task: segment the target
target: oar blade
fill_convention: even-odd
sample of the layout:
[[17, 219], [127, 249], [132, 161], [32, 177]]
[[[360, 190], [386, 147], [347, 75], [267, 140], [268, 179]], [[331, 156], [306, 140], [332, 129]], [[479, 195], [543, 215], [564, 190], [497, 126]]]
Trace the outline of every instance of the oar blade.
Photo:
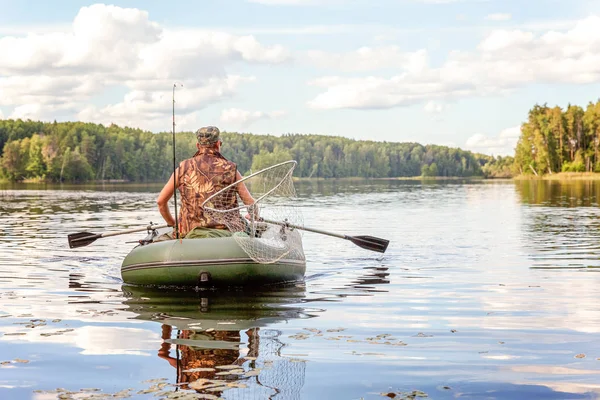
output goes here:
[[370, 236], [350, 236], [349, 239], [351, 241], [356, 245], [362, 248], [376, 252], [385, 253], [389, 244], [389, 240], [384, 239]]
[[100, 235], [87, 232], [81, 232], [77, 233], [68, 235], [68, 241], [70, 248], [74, 248], [83, 247], [88, 245], [92, 243], [100, 237], [102, 236]]

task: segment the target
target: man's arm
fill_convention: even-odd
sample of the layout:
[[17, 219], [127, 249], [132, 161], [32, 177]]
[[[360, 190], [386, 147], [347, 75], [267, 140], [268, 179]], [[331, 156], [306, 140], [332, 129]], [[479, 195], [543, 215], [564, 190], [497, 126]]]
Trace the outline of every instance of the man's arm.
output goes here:
[[[244, 182], [237, 183], [237, 190], [238, 194], [242, 200], [246, 205], [253, 205], [253, 206], [248, 208], [248, 211], [252, 213], [255, 219], [259, 217], [258, 209], [258, 205], [254, 205], [255, 200], [247, 188]], [[243, 178], [241, 174], [237, 170], [236, 175], [236, 180], [240, 182]], [[246, 218], [250, 220], [250, 215], [247, 215]]]
[[[255, 200], [254, 199], [247, 188], [244, 182], [240, 182], [237, 186], [237, 191], [244, 204], [248, 205], [253, 204]], [[237, 170], [236, 175], [236, 181], [241, 181], [243, 178], [241, 174]]]
[[174, 192], [174, 178], [173, 173], [169, 180], [165, 185], [161, 191], [157, 199], [157, 203], [160, 214], [168, 225], [174, 227], [175, 225], [175, 220], [171, 214], [168, 205], [168, 203]]

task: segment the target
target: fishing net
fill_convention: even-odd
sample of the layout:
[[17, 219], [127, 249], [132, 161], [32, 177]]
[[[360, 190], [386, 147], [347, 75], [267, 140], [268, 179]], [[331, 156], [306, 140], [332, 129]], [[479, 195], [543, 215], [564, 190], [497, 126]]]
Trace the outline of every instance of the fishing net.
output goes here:
[[267, 168], [252, 174], [233, 184], [228, 186], [206, 199], [202, 205], [204, 213], [215, 221], [226, 226], [230, 231], [234, 232], [233, 236], [241, 248], [256, 262], [268, 264], [284, 259], [289, 260], [304, 260], [301, 230], [292, 228], [287, 224], [302, 226], [303, 218], [297, 203], [296, 193], [293, 182], [292, 175], [297, 163], [293, 161], [287, 161]]

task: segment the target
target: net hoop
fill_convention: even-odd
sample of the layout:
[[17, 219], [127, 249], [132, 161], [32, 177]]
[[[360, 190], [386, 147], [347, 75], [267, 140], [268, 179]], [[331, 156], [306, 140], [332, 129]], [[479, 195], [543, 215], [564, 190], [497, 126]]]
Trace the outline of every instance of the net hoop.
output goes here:
[[271, 264], [283, 259], [294, 262], [305, 261], [302, 243], [302, 231], [289, 226], [277, 224], [271, 221], [284, 221], [299, 226], [304, 225], [300, 209], [295, 202], [296, 194], [292, 176], [297, 163], [294, 159], [273, 165], [251, 174], [221, 189], [204, 200], [201, 205], [203, 212], [216, 222], [227, 227], [237, 243], [247, 255], [255, 261], [262, 264]]
[[285, 181], [285, 180], [290, 178], [297, 164], [296, 160], [290, 160], [274, 165], [253, 173], [225, 187], [209, 197], [202, 203], [202, 208], [211, 211], [209, 212], [223, 213], [241, 210], [248, 207], [248, 205], [243, 204], [235, 208], [231, 208], [224, 210], [218, 209], [211, 207], [206, 207], [206, 204], [210, 203], [215, 199], [239, 184], [244, 183], [254, 177], [283, 166], [289, 164], [290, 168], [287, 174], [283, 177], [279, 183], [267, 192], [255, 199], [254, 203], [257, 203], [277, 190]]

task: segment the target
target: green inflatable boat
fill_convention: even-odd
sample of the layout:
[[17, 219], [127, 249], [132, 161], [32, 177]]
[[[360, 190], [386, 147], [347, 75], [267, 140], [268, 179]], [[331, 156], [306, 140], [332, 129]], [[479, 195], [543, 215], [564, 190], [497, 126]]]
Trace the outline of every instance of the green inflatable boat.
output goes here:
[[[121, 273], [123, 280], [126, 284], [161, 286], [235, 286], [276, 284], [303, 280], [306, 268], [304, 253], [296, 250], [286, 254], [274, 262], [264, 263], [256, 261], [240, 246], [240, 241], [234, 237], [169, 240], [140, 245], [134, 248], [125, 258], [122, 264]], [[268, 250], [269, 244], [265, 242], [265, 249]]]

